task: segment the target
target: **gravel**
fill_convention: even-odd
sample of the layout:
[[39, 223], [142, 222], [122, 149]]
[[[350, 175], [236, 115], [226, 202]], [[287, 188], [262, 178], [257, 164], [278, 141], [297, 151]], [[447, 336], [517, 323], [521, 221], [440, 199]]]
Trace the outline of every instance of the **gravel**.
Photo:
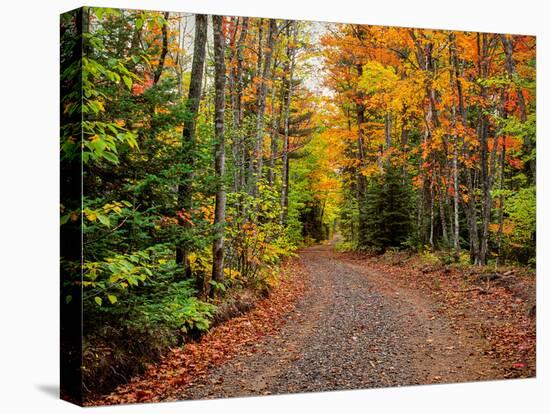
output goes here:
[[385, 276], [380, 274], [369, 277], [371, 270], [358, 268], [338, 259], [329, 246], [317, 246], [301, 251], [300, 259], [311, 274], [311, 284], [292, 312], [286, 316], [285, 325], [278, 335], [266, 337], [251, 345], [246, 354], [237, 356], [221, 366], [213, 367], [207, 378], [189, 385], [177, 399], [198, 399], [357, 389], [474, 380], [483, 378], [474, 370], [479, 364], [479, 358], [469, 364], [465, 363], [472, 348], [457, 339], [442, 316], [435, 317], [437, 309], [435, 305], [423, 302], [422, 298], [404, 299], [405, 291], [383, 289], [378, 281]]

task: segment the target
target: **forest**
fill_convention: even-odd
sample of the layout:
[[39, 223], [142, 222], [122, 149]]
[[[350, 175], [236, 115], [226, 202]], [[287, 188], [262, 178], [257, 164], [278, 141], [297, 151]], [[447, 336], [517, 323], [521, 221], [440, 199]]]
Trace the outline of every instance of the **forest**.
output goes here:
[[[65, 389], [91, 400], [125, 383], [175, 347], [194, 341], [218, 324], [247, 312], [287, 282], [280, 275], [306, 246], [330, 245], [334, 251], [375, 256], [401, 253], [431, 258], [439, 264], [469, 269], [521, 268], [533, 275], [536, 262], [536, 39], [532, 36], [344, 24], [87, 7], [61, 16], [61, 265], [63, 322], [82, 324], [82, 343], [70, 332], [61, 332], [70, 371], [82, 367], [77, 384], [66, 382]], [[75, 321], [81, 306], [84, 319]]]

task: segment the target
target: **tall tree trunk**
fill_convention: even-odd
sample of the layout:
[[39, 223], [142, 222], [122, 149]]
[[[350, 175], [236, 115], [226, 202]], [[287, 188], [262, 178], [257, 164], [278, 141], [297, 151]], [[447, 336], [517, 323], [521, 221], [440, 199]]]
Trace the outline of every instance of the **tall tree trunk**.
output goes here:
[[[212, 16], [214, 39], [214, 51], [215, 99], [214, 103], [215, 109], [215, 173], [217, 181], [217, 188], [215, 200], [214, 225], [213, 259], [212, 272], [212, 280], [219, 283], [223, 281], [224, 275], [224, 233], [226, 206], [226, 196], [224, 180], [225, 166], [225, 149], [224, 126], [225, 100], [225, 66], [224, 62], [225, 42], [222, 26], [223, 22], [223, 16]], [[209, 293], [209, 284], [206, 280], [204, 288], [205, 293]]]
[[233, 140], [233, 151], [236, 168], [234, 188], [236, 192], [241, 191], [245, 184], [245, 146], [244, 137], [241, 129], [241, 125], [243, 117], [243, 107], [242, 102], [243, 88], [243, 72], [244, 50], [245, 43], [248, 32], [248, 17], [242, 18], [240, 34], [236, 46], [235, 56], [236, 60], [236, 64], [233, 73], [233, 77], [235, 84], [231, 98], [234, 139]]
[[[254, 195], [256, 194], [256, 189], [257, 147], [256, 143], [258, 134], [255, 130], [246, 142], [245, 155], [247, 168], [246, 181], [246, 189], [249, 194]], [[256, 84], [256, 89], [255, 93], [256, 97], [256, 115], [258, 111], [259, 98], [261, 94], [262, 82], [262, 63], [264, 52], [263, 54], [264, 18], [257, 19], [258, 24], [257, 45], [256, 55], [257, 55], [256, 67], [252, 77], [253, 84]]]
[[[482, 225], [479, 260], [481, 265], [486, 265], [488, 256], [489, 225], [491, 217], [492, 198], [490, 193], [491, 189], [491, 179], [489, 167], [489, 148], [488, 146], [489, 130], [488, 120], [486, 115], [482, 112], [480, 119], [478, 130], [478, 134], [480, 145], [480, 162], [481, 164], [480, 175], [482, 190]], [[477, 39], [479, 62], [479, 77], [485, 80], [488, 76], [488, 34], [484, 33], [481, 34], [477, 33]], [[486, 86], [481, 85], [480, 95], [484, 103], [488, 99]]]
[[[472, 174], [472, 170], [469, 166], [464, 172], [466, 178], [467, 194], [467, 201], [463, 199], [465, 206], [465, 211], [468, 222], [469, 239], [470, 247], [470, 259], [473, 264], [479, 264], [479, 245], [477, 219], [476, 203], [476, 199]], [[458, 57], [455, 39], [453, 35], [452, 42], [452, 58], [454, 69], [454, 75], [458, 100], [458, 109], [462, 126], [464, 129], [468, 127], [466, 108], [464, 101], [462, 82], [460, 78], [461, 69]], [[466, 161], [470, 161], [471, 157], [465, 141], [462, 139], [463, 151]]]
[[445, 204], [445, 195], [447, 191], [444, 185], [443, 173], [440, 167], [439, 175], [439, 179], [437, 180], [438, 194], [439, 199], [438, 201], [440, 218], [442, 229], [442, 235], [443, 241], [446, 249], [449, 241], [448, 232], [446, 221]]
[[[357, 132], [357, 155], [359, 163], [359, 167], [356, 173], [357, 187], [357, 199], [359, 212], [358, 233], [358, 243], [360, 247], [364, 247], [368, 245], [367, 204], [367, 180], [362, 170], [366, 167], [366, 156], [364, 146], [363, 129], [365, 106], [361, 103], [356, 103], [356, 110]], [[357, 65], [358, 77], [362, 76], [362, 65]]]
[[[289, 152], [289, 137], [290, 109], [293, 85], [293, 78], [295, 63], [295, 48], [297, 33], [293, 23], [289, 21], [288, 23], [287, 33], [289, 37], [287, 47], [287, 56], [290, 62], [289, 63], [286, 101], [284, 109], [284, 134], [282, 160], [282, 170], [281, 179], [282, 183], [281, 188], [281, 199], [280, 204], [281, 208], [280, 215], [280, 224], [284, 226], [286, 222], [288, 210], [289, 160], [288, 154]], [[291, 43], [290, 37], [291, 31], [293, 35], [292, 44]]]
[[[501, 134], [501, 131], [497, 131], [494, 136], [494, 141], [491, 156], [491, 189], [497, 174], [497, 162], [500, 173], [499, 191], [500, 190], [499, 198], [498, 221], [498, 229], [496, 239], [497, 252], [496, 261], [497, 267], [500, 263], [501, 249], [501, 245], [503, 233], [503, 229], [504, 209], [503, 211], [504, 198], [502, 192], [504, 185], [504, 165], [506, 149], [505, 140], [505, 136]], [[501, 88], [499, 111], [499, 116], [503, 119], [507, 119], [506, 104], [506, 87]], [[499, 136], [502, 135], [501, 152], [497, 154], [499, 143]]]
[[[270, 187], [273, 187], [275, 182], [275, 161], [278, 148], [278, 140], [284, 97], [284, 83], [281, 88], [281, 98], [280, 100], [278, 114], [276, 112], [276, 87], [274, 81], [271, 90], [271, 120], [270, 143], [270, 153], [268, 177], [268, 183]], [[273, 72], [271, 76], [273, 80], [275, 79], [276, 61], [273, 66]]]
[[453, 216], [454, 220], [453, 233], [453, 245], [455, 252], [455, 260], [458, 261], [460, 254], [460, 233], [459, 210], [459, 185], [458, 162], [458, 145], [457, 140], [455, 135], [454, 139], [453, 160]]
[[[454, 219], [453, 238], [453, 245], [455, 253], [455, 261], [458, 261], [460, 256], [460, 241], [459, 236], [460, 232], [459, 213], [459, 184], [458, 161], [458, 140], [456, 132], [453, 132], [453, 158], [452, 163], [453, 185], [453, 215]], [[452, 109], [452, 127], [454, 131], [456, 127], [456, 108], [453, 102]]]
[[500, 191], [499, 200], [498, 228], [497, 237], [497, 256], [496, 263], [498, 267], [502, 262], [502, 244], [504, 225], [504, 196], [503, 192], [504, 186], [504, 178], [505, 176], [504, 167], [506, 155], [506, 144], [503, 138], [502, 147], [500, 157], [500, 180], [499, 187]]
[[[196, 121], [200, 103], [203, 76], [205, 59], [205, 54], [207, 34], [207, 15], [196, 14], [195, 19], [195, 32], [193, 58], [189, 89], [187, 103], [187, 109], [189, 113], [189, 121], [184, 124], [182, 135], [182, 152], [181, 161], [183, 165], [187, 167], [186, 172], [182, 173], [181, 181], [178, 187], [178, 210], [183, 210], [189, 214], [192, 207], [192, 186], [196, 139], [195, 138]], [[187, 265], [187, 247], [181, 243], [176, 248], [176, 263], [184, 266], [186, 274], [189, 276], [189, 269]], [[184, 225], [189, 230], [189, 224], [187, 221]]]
[[[453, 213], [452, 222], [454, 222], [452, 235], [453, 237], [454, 259], [457, 263], [460, 258], [460, 239], [459, 204], [459, 171], [458, 173], [459, 156], [458, 135], [456, 130], [457, 126], [457, 112], [455, 100], [453, 99], [451, 109], [452, 146], [453, 150], [452, 159], [452, 171], [453, 193]], [[451, 68], [454, 66], [454, 60], [456, 53], [456, 43], [454, 33], [449, 34], [449, 41], [450, 45], [449, 50], [449, 57]], [[451, 94], [456, 88], [457, 74], [456, 70], [450, 70], [450, 80]]]
[[435, 199], [434, 182], [433, 171], [432, 174], [430, 185], [430, 193], [429, 191], [430, 197], [430, 215], [429, 240], [430, 246], [432, 250], [435, 250], [434, 231], [434, 221], [435, 212], [434, 214], [435, 207], [434, 209]]
[[385, 114], [384, 122], [385, 142], [385, 149], [387, 150], [391, 148], [392, 144], [392, 116], [391, 112], [389, 112]]
[[274, 45], [274, 38], [277, 27], [276, 19], [269, 19], [267, 42], [264, 59], [263, 69], [261, 73], [260, 85], [258, 89], [256, 123], [256, 138], [255, 155], [253, 163], [253, 174], [252, 178], [253, 184], [253, 194], [257, 195], [257, 183], [262, 179], [263, 159], [263, 143], [265, 115], [267, 84], [270, 80], [271, 70], [271, 62]]
[[470, 252], [470, 259], [473, 264], [480, 264], [479, 257], [479, 242], [477, 218], [476, 197], [474, 184], [474, 180], [472, 176], [472, 170], [468, 168], [465, 172], [466, 178], [466, 183], [468, 194], [468, 199], [465, 203], [466, 212], [469, 226]]
[[[439, 119], [436, 104], [436, 97], [433, 85], [435, 74], [435, 69], [433, 53], [434, 46], [433, 42], [427, 42], [423, 43], [419, 38], [415, 29], [410, 29], [408, 33], [415, 45], [415, 53], [418, 66], [425, 72], [426, 76], [425, 89], [427, 101], [425, 108], [425, 123], [423, 141], [425, 146], [429, 147], [432, 140], [434, 129], [439, 128]], [[421, 210], [424, 210], [424, 206], [430, 206], [430, 222], [428, 239], [433, 249], [435, 245], [433, 238], [434, 222], [434, 189], [433, 174], [429, 175], [423, 173], [422, 163], [427, 162], [432, 169], [435, 168], [435, 159], [434, 154], [430, 151], [426, 156], [421, 159], [421, 164], [420, 168], [424, 199], [421, 204]], [[426, 239], [422, 226], [419, 227], [422, 243]], [[419, 216], [419, 224], [423, 225], [423, 217]]]
[[499, 35], [505, 54], [506, 59], [505, 62], [506, 69], [515, 87], [516, 94], [518, 99], [518, 104], [520, 112], [520, 119], [523, 124], [527, 119], [525, 99], [520, 85], [516, 81], [516, 66], [515, 61], [513, 55], [513, 51], [514, 47], [512, 41], [504, 34]]
[[237, 107], [236, 82], [236, 66], [238, 47], [236, 38], [240, 27], [240, 16], [232, 19], [233, 26], [228, 46], [231, 51], [229, 59], [230, 68], [228, 71], [228, 91], [230, 98], [230, 111], [232, 118], [232, 140], [231, 151], [233, 163], [233, 175], [232, 179], [233, 189], [234, 193], [238, 191], [239, 172], [238, 167], [239, 162], [238, 141], [238, 135], [239, 123]]
[[407, 121], [405, 118], [402, 122], [401, 131], [401, 147], [403, 159], [402, 171], [403, 173], [403, 184], [406, 184], [408, 177], [408, 161], [407, 163], [408, 155], [408, 136]]
[[185, 35], [187, 31], [187, 22], [188, 18], [180, 14], [177, 19], [178, 19], [178, 35], [177, 39], [178, 50], [176, 54], [175, 60], [175, 64], [176, 72], [178, 83], [178, 96], [183, 96], [183, 81], [184, 61], [182, 51], [186, 50], [185, 49]]
[[164, 65], [165, 60], [168, 50], [168, 24], [169, 12], [164, 12], [164, 19], [162, 27], [162, 47], [159, 59], [159, 63], [155, 71], [154, 76], [153, 83], [156, 84], [160, 79]]

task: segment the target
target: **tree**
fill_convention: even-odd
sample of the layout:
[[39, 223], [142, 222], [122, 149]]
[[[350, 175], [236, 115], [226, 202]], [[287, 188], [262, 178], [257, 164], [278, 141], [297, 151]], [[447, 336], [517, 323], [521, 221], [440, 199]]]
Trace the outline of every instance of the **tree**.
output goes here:
[[155, 85], [159, 80], [161, 75], [168, 50], [168, 30], [167, 25], [168, 27], [169, 12], [164, 12], [164, 21], [162, 27], [162, 48], [157, 69], [155, 70], [153, 82]]
[[[195, 15], [195, 31], [193, 61], [187, 102], [188, 112], [188, 119], [184, 126], [182, 134], [182, 178], [178, 188], [178, 209], [183, 210], [189, 213], [192, 207], [193, 175], [193, 169], [196, 143], [195, 132], [201, 96], [202, 82], [204, 69], [207, 29], [207, 15]], [[176, 263], [183, 265], [187, 270], [187, 274], [189, 273], [188, 269], [187, 258], [188, 253], [185, 244], [180, 242], [176, 249]], [[188, 228], [190, 223], [186, 222]]]
[[[468, 243], [472, 263], [485, 264], [501, 250], [497, 247], [503, 239], [504, 207], [507, 198], [502, 195], [507, 175], [523, 181], [521, 168], [529, 181], [534, 174], [529, 164], [534, 161], [533, 130], [528, 113], [535, 101], [528, 102], [533, 84], [527, 79], [520, 81], [517, 65], [521, 61], [523, 74], [532, 79], [534, 39], [517, 36], [396, 28], [382, 28], [352, 25], [334, 25], [322, 40], [328, 72], [327, 85], [335, 94], [334, 99], [339, 116], [333, 128], [342, 131], [345, 144], [342, 153], [342, 178], [354, 200], [346, 205], [346, 223], [351, 227], [345, 234], [352, 235], [356, 245], [365, 245], [368, 241], [360, 239], [367, 234], [365, 203], [369, 202], [364, 189], [372, 187], [364, 183], [376, 178], [387, 162], [403, 165], [403, 184], [411, 177], [416, 206], [417, 248], [446, 249], [452, 247], [455, 260], [459, 259], [463, 239]], [[509, 145], [519, 140], [523, 142], [521, 150], [510, 152]], [[493, 195], [497, 183], [500, 196], [497, 201]], [[492, 232], [493, 224], [497, 224], [496, 239]], [[351, 205], [359, 211], [349, 215]], [[401, 136], [401, 141], [394, 139], [398, 130]]]
[[411, 196], [408, 183], [404, 184], [399, 169], [388, 164], [383, 173], [371, 179], [367, 193], [366, 212], [366, 244], [360, 247], [370, 247], [376, 250], [383, 251], [390, 247], [401, 248], [410, 237], [412, 228], [411, 217]]
[[[226, 209], [226, 194], [224, 181], [225, 167], [225, 150], [224, 127], [225, 101], [225, 65], [224, 61], [225, 51], [225, 40], [222, 27], [223, 21], [223, 16], [212, 16], [214, 36], [215, 86], [215, 102], [214, 106], [215, 118], [215, 173], [217, 180], [217, 187], [215, 205], [214, 227], [215, 235], [213, 246], [212, 280], [217, 283], [221, 283], [224, 278], [224, 232]], [[205, 285], [204, 290], [208, 293], [209, 285]]]
[[270, 76], [272, 73], [271, 64], [274, 46], [274, 40], [277, 30], [277, 24], [275, 19], [269, 19], [269, 24], [267, 38], [267, 42], [260, 82], [258, 89], [257, 112], [255, 157], [253, 163], [253, 193], [257, 195], [257, 182], [262, 179], [263, 159], [263, 146], [264, 124], [266, 101], [267, 84], [270, 80]]
[[286, 85], [284, 106], [283, 113], [283, 119], [284, 131], [282, 155], [281, 190], [280, 206], [281, 210], [280, 215], [280, 224], [285, 225], [288, 209], [288, 197], [289, 165], [290, 111], [293, 89], [294, 74], [296, 54], [296, 48], [297, 32], [296, 23], [289, 21], [287, 23], [287, 42], [286, 53], [287, 61], [285, 64], [285, 75], [284, 84]]

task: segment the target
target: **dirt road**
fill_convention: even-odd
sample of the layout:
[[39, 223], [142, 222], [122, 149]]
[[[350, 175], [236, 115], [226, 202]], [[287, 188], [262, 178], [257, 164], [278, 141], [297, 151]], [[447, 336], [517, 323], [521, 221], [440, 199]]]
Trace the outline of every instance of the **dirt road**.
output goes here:
[[299, 392], [305, 392], [467, 381], [499, 378], [500, 374], [495, 360], [484, 355], [482, 339], [473, 334], [455, 332], [445, 316], [438, 309], [438, 305], [418, 292], [397, 286], [388, 275], [346, 259], [334, 252], [330, 246], [315, 246], [301, 252], [300, 259], [311, 275], [310, 286], [293, 311], [287, 316], [284, 328], [276, 336], [267, 336], [256, 344], [256, 353], [238, 356], [211, 370], [209, 375], [171, 397], [179, 399], [198, 399]]

